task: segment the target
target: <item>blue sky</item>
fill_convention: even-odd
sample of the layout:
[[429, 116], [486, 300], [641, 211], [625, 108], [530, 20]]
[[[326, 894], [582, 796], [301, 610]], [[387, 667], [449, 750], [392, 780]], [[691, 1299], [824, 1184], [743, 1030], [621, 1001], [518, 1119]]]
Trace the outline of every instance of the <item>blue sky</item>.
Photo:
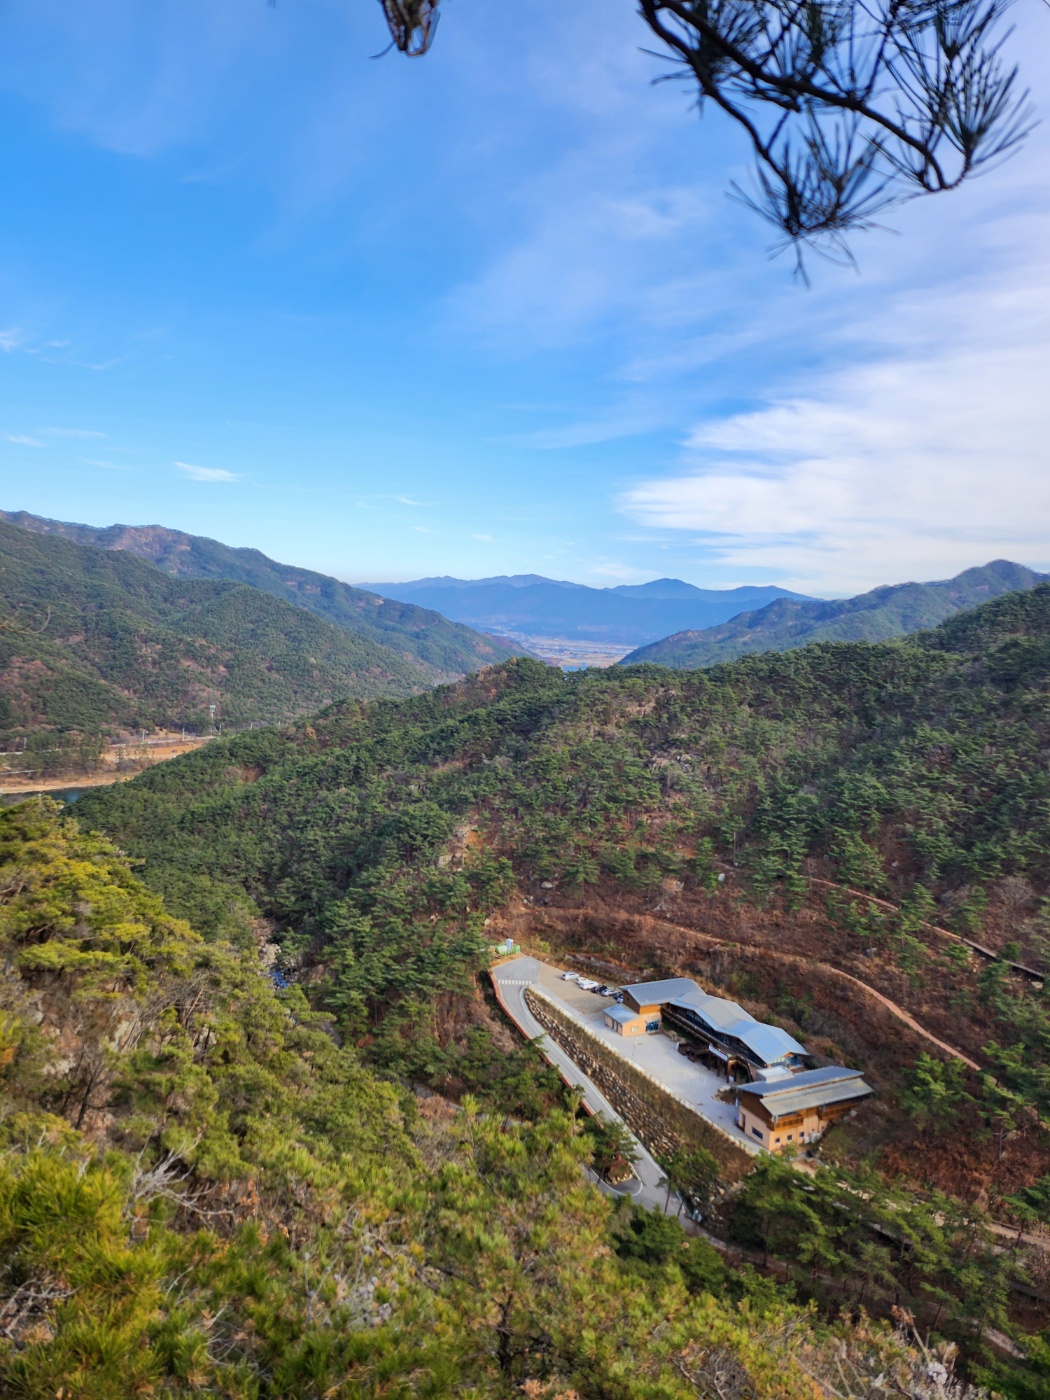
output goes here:
[[[375, 0], [92, 0], [0, 0], [0, 179], [0, 468], [3, 506], [97, 524], [161, 522], [355, 580], [533, 571], [600, 585], [673, 574], [710, 587], [772, 580], [820, 594], [845, 593], [909, 577], [942, 577], [999, 555], [1050, 569], [1050, 142], [1042, 126], [1019, 157], [956, 194], [909, 204], [855, 243], [860, 272], [816, 262], [809, 291], [792, 279], [790, 260], [768, 258], [771, 232], [724, 193], [748, 161], [741, 138], [712, 112], [698, 120], [682, 87], [650, 84], [658, 69], [631, 1], [449, 0], [433, 52], [423, 61], [369, 57], [387, 42]], [[1015, 49], [1050, 53], [1050, 10], [1021, 0]], [[1050, 64], [1042, 57], [1024, 75], [1045, 111]]]

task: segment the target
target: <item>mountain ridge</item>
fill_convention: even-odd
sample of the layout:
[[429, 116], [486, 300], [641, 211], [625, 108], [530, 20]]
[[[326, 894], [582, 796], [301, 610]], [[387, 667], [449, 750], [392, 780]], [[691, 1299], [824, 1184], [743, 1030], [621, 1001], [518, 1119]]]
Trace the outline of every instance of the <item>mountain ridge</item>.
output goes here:
[[761, 609], [745, 612], [712, 628], [684, 630], [632, 651], [617, 664], [625, 666], [649, 662], [677, 669], [695, 669], [727, 662], [758, 652], [790, 650], [813, 642], [884, 641], [930, 628], [963, 611], [1010, 592], [1031, 589], [1050, 577], [1010, 561], [998, 560], [974, 567], [946, 580], [884, 585], [852, 598], [828, 600], [777, 599]]
[[805, 597], [773, 585], [745, 585], [732, 589], [702, 589], [677, 579], [661, 579], [638, 585], [617, 585], [599, 589], [535, 575], [520, 575], [461, 581], [450, 576], [397, 583], [371, 583], [366, 586], [383, 596], [440, 608], [448, 616], [485, 630], [528, 638], [559, 638], [633, 646], [657, 639], [685, 623], [713, 625], [778, 597]]
[[176, 579], [129, 552], [105, 550], [23, 530], [0, 520], [0, 742], [45, 740], [56, 751], [102, 734], [141, 728], [209, 728], [215, 707], [219, 721], [234, 724], [284, 722], [344, 695], [405, 696], [429, 687], [429, 674], [414, 662], [251, 586], [226, 580]]
[[[503, 1069], [507, 1052], [485, 1037], [476, 977], [502, 937], [543, 952], [544, 960], [622, 982], [686, 975], [787, 1031], [825, 1061], [862, 1068], [877, 1097], [819, 1144], [811, 1171], [763, 1157], [735, 1195], [705, 1195], [705, 1231], [778, 1262], [778, 1275], [806, 1290], [815, 1257], [835, 1284], [829, 1305], [839, 1314], [843, 1297], [933, 1320], [982, 1367], [981, 1328], [989, 1324], [1016, 1341], [1018, 1384], [988, 1384], [1009, 1400], [1045, 1397], [1045, 1321], [1013, 1309], [1003, 1271], [1017, 1260], [1000, 1236], [976, 1256], [970, 1220], [978, 1201], [1023, 1233], [1029, 1202], [1045, 1221], [1050, 1173], [1050, 1014], [1044, 994], [1008, 972], [1016, 956], [1045, 972], [1050, 845], [1046, 756], [1050, 744], [1050, 583], [1004, 595], [916, 637], [874, 645], [824, 642], [693, 672], [637, 667], [565, 673], [521, 659], [398, 703], [339, 703], [288, 728], [226, 738], [77, 805], [77, 820], [109, 832], [142, 862], [142, 878], [213, 942], [256, 920], [281, 948], [282, 964], [342, 1037], [400, 1083], [472, 1084]], [[955, 931], [999, 956], [978, 961], [938, 929]], [[507, 1131], [530, 1110], [504, 1098], [498, 1119]], [[573, 1224], [548, 1215], [546, 1235], [572, 1241]], [[981, 1067], [933, 1054], [927, 1033]], [[836, 1379], [836, 1394], [876, 1394], [872, 1388]], [[579, 1385], [581, 1400], [622, 1392]], [[885, 1012], [886, 999], [925, 1032]], [[1033, 1279], [1045, 1279], [1045, 1261], [1033, 1254]], [[515, 1095], [533, 1081], [515, 1072]]]
[[471, 671], [522, 652], [517, 648], [447, 618], [441, 612], [393, 599], [386, 599], [316, 571], [277, 562], [254, 548], [231, 547], [213, 539], [157, 525], [97, 527], [48, 519], [24, 511], [0, 512], [0, 520], [32, 534], [60, 537], [76, 544], [134, 555], [151, 563], [161, 572], [176, 578], [226, 580], [249, 585], [315, 615], [350, 634], [399, 653], [428, 671], [430, 683], [445, 683]]

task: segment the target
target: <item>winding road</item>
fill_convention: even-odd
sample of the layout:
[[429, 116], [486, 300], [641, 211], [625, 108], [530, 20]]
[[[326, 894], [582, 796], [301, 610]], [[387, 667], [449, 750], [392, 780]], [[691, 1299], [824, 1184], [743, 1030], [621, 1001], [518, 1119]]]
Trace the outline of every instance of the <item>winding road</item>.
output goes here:
[[[620, 1123], [630, 1132], [628, 1126], [597, 1087], [546, 1032], [528, 1008], [524, 994], [527, 987], [538, 981], [541, 965], [537, 959], [521, 956], [491, 969], [491, 976], [497, 999], [508, 1016], [529, 1040], [542, 1038], [541, 1051], [548, 1062], [559, 1071], [566, 1083], [581, 1090], [585, 1107], [590, 1111]], [[665, 1210], [667, 1194], [663, 1170], [635, 1136], [631, 1133], [637, 1157], [634, 1167], [635, 1178], [622, 1187], [614, 1188], [599, 1180], [600, 1187], [609, 1194], [628, 1195], [645, 1208]], [[672, 1191], [672, 1204], [679, 1199]]]

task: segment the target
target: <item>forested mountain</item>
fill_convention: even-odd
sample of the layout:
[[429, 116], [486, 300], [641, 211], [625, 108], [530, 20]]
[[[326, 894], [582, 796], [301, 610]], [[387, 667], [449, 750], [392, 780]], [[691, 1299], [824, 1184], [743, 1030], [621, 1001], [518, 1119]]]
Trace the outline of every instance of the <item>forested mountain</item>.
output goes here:
[[[901, 1181], [942, 1216], [985, 1202], [1001, 1222], [1050, 1219], [1050, 1004], [1040, 982], [1050, 949], [1050, 585], [1008, 595], [907, 641], [820, 644], [689, 673], [640, 666], [566, 676], [528, 661], [509, 662], [462, 683], [399, 702], [344, 702], [286, 732], [244, 734], [80, 802], [79, 820], [107, 830], [143, 862], [143, 878], [210, 937], [235, 936], [261, 918], [282, 949], [282, 964], [380, 1068], [460, 1092], [477, 1084], [520, 1112], [526, 1078], [485, 1042], [486, 1016], [470, 980], [498, 932], [639, 977], [688, 974], [778, 1024], [834, 1062], [861, 1065], [879, 1096], [853, 1123], [832, 1130], [824, 1150], [837, 1173], [878, 1170], [861, 1189], [872, 1204]], [[893, 1283], [898, 1299], [941, 1288], [957, 1339], [978, 1316], [1023, 1329], [994, 1248], [965, 1297], [961, 1256]], [[773, 1192], [761, 1233], [728, 1222], [790, 1263], [818, 1245], [798, 1235], [793, 1180], [746, 1188]], [[822, 1269], [865, 1296], [872, 1240], [830, 1243], [845, 1219], [838, 1203], [812, 1219], [825, 1238]]]
[[342, 695], [406, 695], [426, 687], [430, 675], [401, 655], [362, 639], [256, 589], [236, 583], [172, 578], [127, 552], [111, 552], [35, 535], [0, 522], [0, 744], [18, 738], [75, 751], [107, 731], [148, 727], [208, 727], [213, 704], [218, 722], [232, 726], [288, 720]]
[[827, 601], [781, 598], [755, 611], [744, 612], [721, 625], [679, 632], [632, 652], [619, 663], [627, 666], [646, 661], [683, 670], [704, 667], [760, 651], [783, 651], [817, 641], [882, 641], [929, 628], [957, 613], [1014, 590], [1029, 589], [1048, 578], [1024, 566], [1001, 560], [970, 569], [947, 581], [884, 586], [851, 599]]
[[[56, 819], [54, 803], [36, 800], [0, 814], [0, 1149], [0, 1393], [29, 1400], [218, 1396], [233, 1400], [556, 1400], [683, 1400], [729, 1395], [757, 1400], [822, 1400], [826, 1395], [979, 1398], [931, 1375], [931, 1353], [902, 1327], [824, 1320], [749, 1268], [730, 1273], [705, 1240], [687, 1239], [676, 1220], [615, 1209], [581, 1174], [593, 1142], [557, 1079], [517, 1052], [533, 1077], [533, 1104], [510, 1119], [490, 1094], [462, 1108], [379, 1080], [295, 986], [277, 992], [253, 941], [204, 941], [143, 886], [109, 843]], [[767, 1195], [787, 1188], [776, 1171], [756, 1174]], [[985, 1256], [970, 1240], [971, 1274]]]
[[214, 540], [159, 526], [132, 527], [121, 525], [100, 528], [51, 520], [22, 512], [0, 512], [0, 520], [36, 534], [61, 537], [78, 544], [136, 555], [155, 565], [163, 573], [182, 579], [224, 580], [245, 584], [310, 612], [355, 637], [390, 650], [422, 669], [429, 684], [444, 682], [515, 654], [515, 648], [475, 631], [428, 608], [386, 599], [313, 571], [275, 562], [256, 549], [230, 547]]
[[660, 579], [641, 585], [624, 585], [599, 589], [530, 574], [469, 581], [446, 577], [422, 579], [406, 583], [379, 583], [364, 585], [385, 596], [439, 609], [449, 617], [489, 630], [530, 638], [558, 638], [635, 646], [685, 627], [708, 627], [779, 598], [799, 599], [803, 596], [775, 586], [743, 586], [726, 590], [702, 589], [676, 579]]
[[[1020, 1247], [1019, 1233], [1050, 1219], [1050, 1000], [1014, 963], [1047, 968], [1050, 867], [1050, 585], [1008, 595], [907, 641], [818, 645], [687, 674], [648, 666], [566, 675], [521, 659], [405, 701], [345, 701], [285, 732], [242, 733], [77, 804], [78, 824], [107, 830], [142, 862], [142, 878], [205, 935], [209, 949], [274, 940], [290, 989], [380, 1073], [491, 1105], [495, 1120], [451, 1114], [441, 1142], [424, 1136], [421, 1179], [379, 1098], [363, 1118], [330, 1077], [348, 1073], [357, 1093], [377, 1094], [370, 1076], [330, 1049], [306, 1067], [253, 1021], [272, 1001], [209, 991], [184, 1024], [175, 995], [171, 1035], [210, 1046], [198, 1013], [259, 1066], [153, 1045], [119, 1071], [123, 1107], [103, 1123], [153, 1170], [172, 1153], [193, 1209], [228, 1210], [233, 1252], [192, 1265], [183, 1306], [165, 1325], [142, 1322], [162, 1375], [205, 1308], [230, 1311], [214, 1349], [201, 1340], [201, 1377], [228, 1354], [249, 1369], [272, 1365], [260, 1394], [301, 1394], [273, 1353], [274, 1289], [282, 1296], [282, 1353], [350, 1394], [334, 1378], [349, 1363], [401, 1378], [407, 1352], [382, 1369], [406, 1316], [395, 1308], [359, 1347], [341, 1308], [361, 1308], [339, 1252], [369, 1230], [376, 1260], [405, 1261], [406, 1230], [427, 1262], [412, 1276], [417, 1319], [447, 1319], [428, 1339], [455, 1352], [441, 1384], [464, 1393], [650, 1397], [720, 1393], [694, 1379], [701, 1349], [677, 1352], [745, 1291], [760, 1354], [774, 1298], [708, 1259], [694, 1263], [641, 1218], [609, 1235], [574, 1173], [574, 1127], [555, 1113], [559, 1092], [495, 1022], [473, 977], [501, 933], [631, 976], [689, 975], [791, 1031], [818, 1055], [862, 1067], [878, 1098], [828, 1137], [814, 1178], [767, 1163], [709, 1208], [708, 1227], [779, 1265], [825, 1318], [899, 1305], [963, 1350], [970, 1373], [1017, 1400], [1048, 1395], [1045, 1256]], [[328, 1228], [314, 1191], [340, 1192], [351, 1130], [355, 1191], [373, 1191], [323, 1247], [333, 1287], [319, 1313], [304, 1298], [314, 1228]], [[259, 1193], [264, 1231], [246, 1242], [220, 1183], [233, 1176]], [[113, 1095], [89, 1090], [86, 1067], [46, 1102], [75, 1121], [83, 1101], [112, 1111]], [[259, 1075], [276, 1118], [272, 1134], [237, 1085]], [[151, 1233], [162, 1271], [190, 1268], [181, 1243]], [[883, 1394], [856, 1379], [845, 1343], [837, 1394]], [[752, 1377], [728, 1394], [765, 1394], [754, 1351], [741, 1363]], [[228, 1137], [213, 1150], [199, 1117], [207, 1101]], [[228, 1298], [227, 1269], [253, 1269], [251, 1289]], [[306, 1036], [312, 1024], [300, 999], [286, 1035]], [[690, 1288], [711, 1294], [703, 1324], [685, 1300]], [[203, 1100], [170, 1090], [189, 1068]], [[810, 1393], [797, 1377], [768, 1392], [786, 1398]], [[649, 1305], [668, 1321], [638, 1340]], [[291, 1174], [295, 1153], [295, 1215], [281, 1216]], [[306, 1342], [318, 1317], [335, 1349]], [[256, 1253], [286, 1220], [277, 1252]], [[1015, 1338], [988, 1351], [986, 1329]], [[514, 1301], [501, 1322], [492, 1297]], [[13, 929], [42, 926], [20, 911]], [[396, 1195], [383, 1161], [411, 1197]]]

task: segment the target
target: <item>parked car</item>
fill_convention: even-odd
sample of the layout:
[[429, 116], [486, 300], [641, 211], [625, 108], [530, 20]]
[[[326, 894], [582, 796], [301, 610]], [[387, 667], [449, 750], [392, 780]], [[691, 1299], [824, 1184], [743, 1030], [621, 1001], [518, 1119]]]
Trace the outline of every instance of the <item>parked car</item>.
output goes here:
[[578, 984], [582, 990], [593, 991], [600, 985], [595, 980], [582, 977], [578, 979]]
[[577, 982], [580, 980], [580, 974], [572, 971], [564, 971], [561, 975], [562, 980]]
[[603, 997], [611, 995], [611, 990], [607, 985], [603, 984], [596, 988], [596, 993]]
[[615, 991], [612, 995], [614, 1002], [621, 1004], [624, 1000], [624, 994], [620, 991]]

